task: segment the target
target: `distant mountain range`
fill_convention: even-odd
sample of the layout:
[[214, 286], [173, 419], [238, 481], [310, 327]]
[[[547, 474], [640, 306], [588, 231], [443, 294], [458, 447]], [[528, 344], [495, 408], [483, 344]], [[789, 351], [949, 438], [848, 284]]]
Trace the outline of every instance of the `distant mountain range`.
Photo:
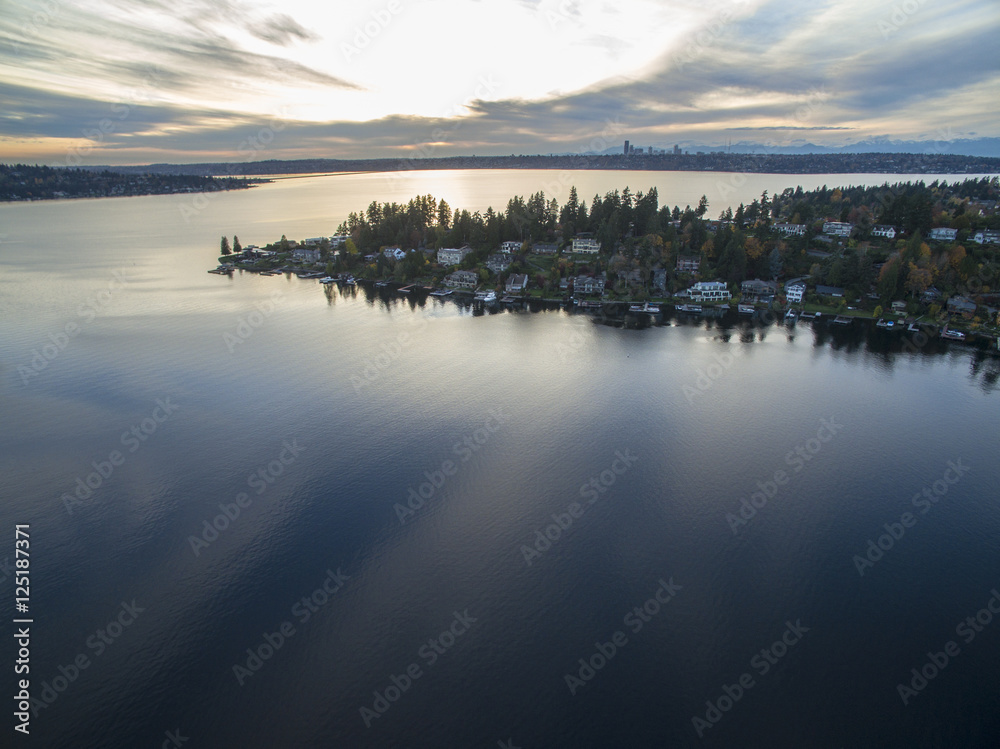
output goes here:
[[[785, 154], [789, 155], [895, 153], [955, 155], [986, 157], [1000, 157], [1000, 138], [990, 138], [910, 141], [893, 139], [885, 136], [863, 140], [839, 147], [826, 146], [795, 140], [788, 145], [778, 146], [749, 141], [738, 141], [725, 146], [700, 144], [693, 141], [681, 141], [675, 144], [651, 144], [657, 150], [671, 151], [676, 144], [683, 151], [693, 154], [698, 153], [723, 152], [753, 154]], [[622, 147], [605, 149], [602, 153], [610, 155], [622, 153]], [[650, 144], [633, 143], [637, 147], [648, 148]]]

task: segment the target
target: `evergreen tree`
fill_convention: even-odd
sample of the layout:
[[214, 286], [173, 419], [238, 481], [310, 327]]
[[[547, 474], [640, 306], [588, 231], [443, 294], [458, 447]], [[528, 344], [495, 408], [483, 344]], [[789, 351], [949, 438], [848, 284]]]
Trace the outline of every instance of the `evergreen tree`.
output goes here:
[[221, 238], [221, 253], [223, 256], [227, 256], [231, 254], [231, 250], [227, 236], [223, 235]]

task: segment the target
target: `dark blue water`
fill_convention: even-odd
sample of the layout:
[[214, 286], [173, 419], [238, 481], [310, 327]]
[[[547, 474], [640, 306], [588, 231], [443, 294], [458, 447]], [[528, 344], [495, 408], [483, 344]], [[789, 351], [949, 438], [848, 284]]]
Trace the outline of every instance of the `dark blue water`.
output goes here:
[[[46, 747], [161, 746], [177, 730], [189, 746], [483, 747], [736, 746], [898, 747], [995, 746], [1000, 739], [996, 676], [1000, 660], [1000, 621], [987, 608], [1000, 582], [997, 476], [1000, 360], [964, 346], [931, 344], [915, 352], [902, 350], [902, 334], [803, 323], [793, 328], [677, 318], [640, 331], [556, 311], [477, 315], [455, 304], [348, 293], [291, 277], [209, 276], [220, 231], [211, 210], [190, 227], [176, 222], [178, 197], [3, 207], [0, 291], [0, 538], [0, 560], [14, 557], [14, 524], [31, 524], [31, 740]], [[7, 686], [14, 695], [13, 576], [1, 580]], [[953, 654], [905, 704], [899, 688], [951, 642]], [[888, 549], [867, 564], [854, 559], [880, 538]], [[77, 480], [97, 486], [80, 499]]]

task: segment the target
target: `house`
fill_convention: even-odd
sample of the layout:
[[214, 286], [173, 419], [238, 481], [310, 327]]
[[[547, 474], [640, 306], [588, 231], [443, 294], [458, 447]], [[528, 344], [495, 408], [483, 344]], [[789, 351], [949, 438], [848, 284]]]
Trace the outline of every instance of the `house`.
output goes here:
[[823, 233], [829, 235], [834, 236], [849, 237], [855, 225], [848, 222], [842, 222], [828, 221], [823, 224]]
[[303, 244], [307, 246], [319, 246], [323, 241], [327, 239], [326, 237], [314, 237], [312, 238], [308, 238], [304, 240]]
[[573, 239], [572, 248], [572, 253], [592, 254], [596, 254], [600, 252], [602, 246], [595, 239], [588, 237], [578, 237]]
[[822, 296], [829, 296], [838, 298], [842, 298], [844, 295], [844, 289], [840, 287], [827, 286], [823, 285], [816, 285], [816, 293]]
[[383, 254], [388, 258], [398, 261], [404, 259], [407, 253], [398, 247], [388, 247], [383, 249]]
[[893, 301], [891, 304], [891, 309], [893, 313], [903, 315], [906, 311], [906, 301]]
[[566, 277], [562, 277], [559, 282], [559, 288], [560, 292], [564, 293], [568, 293], [569, 289], [572, 279]]
[[488, 269], [495, 273], [500, 273], [508, 269], [512, 263], [512, 259], [510, 255], [505, 253], [496, 253], [491, 255], [490, 255], [485, 264]]
[[977, 305], [972, 301], [966, 297], [958, 295], [954, 295], [947, 300], [947, 308], [949, 313], [957, 314], [966, 319], [971, 319], [975, 314]]
[[925, 290], [921, 295], [921, 301], [926, 304], [934, 303], [940, 301], [942, 296], [941, 292], [937, 288], [932, 286]]
[[895, 227], [888, 225], [876, 225], [872, 227], [871, 236], [876, 237], [882, 237], [891, 240], [895, 238], [897, 233]]
[[555, 255], [558, 251], [558, 247], [556, 244], [548, 243], [534, 243], [532, 246], [530, 251], [534, 254], [545, 255]]
[[804, 236], [806, 229], [806, 224], [780, 223], [776, 223], [772, 225], [775, 230], [787, 236]]
[[700, 257], [694, 256], [685, 256], [679, 255], [677, 259], [677, 270], [680, 272], [698, 272], [700, 268]]
[[1000, 244], [1000, 231], [996, 230], [980, 230], [971, 237], [971, 241], [981, 244]]
[[785, 285], [785, 292], [786, 300], [790, 303], [802, 303], [806, 292], [806, 284], [801, 281], [792, 281]]
[[379, 253], [369, 253], [364, 256], [365, 262], [370, 263], [376, 263], [379, 257]]
[[344, 245], [349, 237], [349, 235], [335, 235], [330, 237], [329, 238], [331, 247], [335, 248]]
[[442, 248], [437, 251], [437, 262], [447, 266], [460, 264], [473, 250], [467, 245], [460, 248]]
[[597, 276], [588, 276], [582, 275], [575, 278], [573, 283], [574, 289], [574, 294], [578, 295], [595, 294], [603, 294], [605, 288], [606, 280], [604, 273]]
[[723, 282], [715, 281], [709, 282], [700, 282], [693, 285], [688, 291], [688, 296], [694, 301], [725, 301], [732, 297], [727, 285]]
[[522, 243], [517, 241], [504, 241], [501, 246], [501, 252], [511, 254], [517, 254], [521, 251]]
[[931, 229], [929, 236], [930, 240], [941, 241], [954, 241], [957, 235], [957, 230], [955, 229], [942, 227], [936, 227]]
[[509, 293], [517, 293], [525, 291], [528, 285], [528, 276], [524, 274], [512, 274], [508, 280], [506, 286], [506, 291]]
[[478, 285], [479, 279], [478, 274], [474, 271], [461, 270], [453, 272], [444, 278], [445, 285], [458, 288], [474, 288]]
[[742, 282], [741, 287], [741, 292], [742, 300], [747, 303], [753, 303], [759, 301], [768, 301], [777, 293], [777, 284], [774, 282], [769, 282], [757, 279]]
[[321, 251], [318, 249], [313, 249], [300, 248], [292, 250], [292, 259], [298, 261], [314, 263], [320, 261]]

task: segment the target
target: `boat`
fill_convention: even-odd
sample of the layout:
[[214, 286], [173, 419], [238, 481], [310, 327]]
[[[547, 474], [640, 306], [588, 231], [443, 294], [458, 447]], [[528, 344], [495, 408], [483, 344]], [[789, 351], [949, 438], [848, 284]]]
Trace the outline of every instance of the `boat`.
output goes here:
[[475, 300], [484, 303], [491, 303], [496, 301], [497, 297], [495, 291], [480, 292], [475, 293]]
[[588, 309], [597, 309], [601, 308], [602, 304], [601, 302], [594, 300], [581, 300], [576, 303], [578, 307]]
[[753, 305], [745, 304], [738, 304], [738, 312], [741, 314], [752, 314], [756, 311]]
[[686, 304], [682, 304], [675, 307], [676, 310], [680, 312], [697, 313], [701, 313], [703, 308], [699, 305]]
[[837, 315], [833, 321], [835, 324], [846, 325], [851, 323], [852, 318], [848, 316]]
[[895, 322], [891, 320], [885, 320], [884, 318], [880, 318], [876, 323], [876, 327], [888, 329], [893, 329], [895, 326]]
[[449, 289], [439, 289], [430, 292], [430, 296], [440, 297], [444, 297], [453, 294], [453, 290]]
[[796, 318], [796, 314], [794, 310], [790, 309], [786, 311], [785, 318], [788, 319], [794, 320]]
[[660, 304], [656, 304], [648, 302], [644, 304], [643, 311], [648, 313], [657, 314], [661, 312]]
[[960, 331], [950, 330], [946, 327], [940, 332], [940, 337], [946, 339], [962, 341], [966, 340], [966, 334]]
[[353, 276], [348, 276], [344, 281], [345, 284], [349, 286], [355, 286], [357, 282]]
[[643, 312], [643, 305], [634, 304], [629, 306], [629, 312]]
[[388, 286], [388, 282], [386, 281], [376, 281], [375, 286], [381, 288]]
[[320, 283], [325, 284], [331, 284], [335, 282], [335, 279], [329, 276], [327, 276], [320, 279]]

